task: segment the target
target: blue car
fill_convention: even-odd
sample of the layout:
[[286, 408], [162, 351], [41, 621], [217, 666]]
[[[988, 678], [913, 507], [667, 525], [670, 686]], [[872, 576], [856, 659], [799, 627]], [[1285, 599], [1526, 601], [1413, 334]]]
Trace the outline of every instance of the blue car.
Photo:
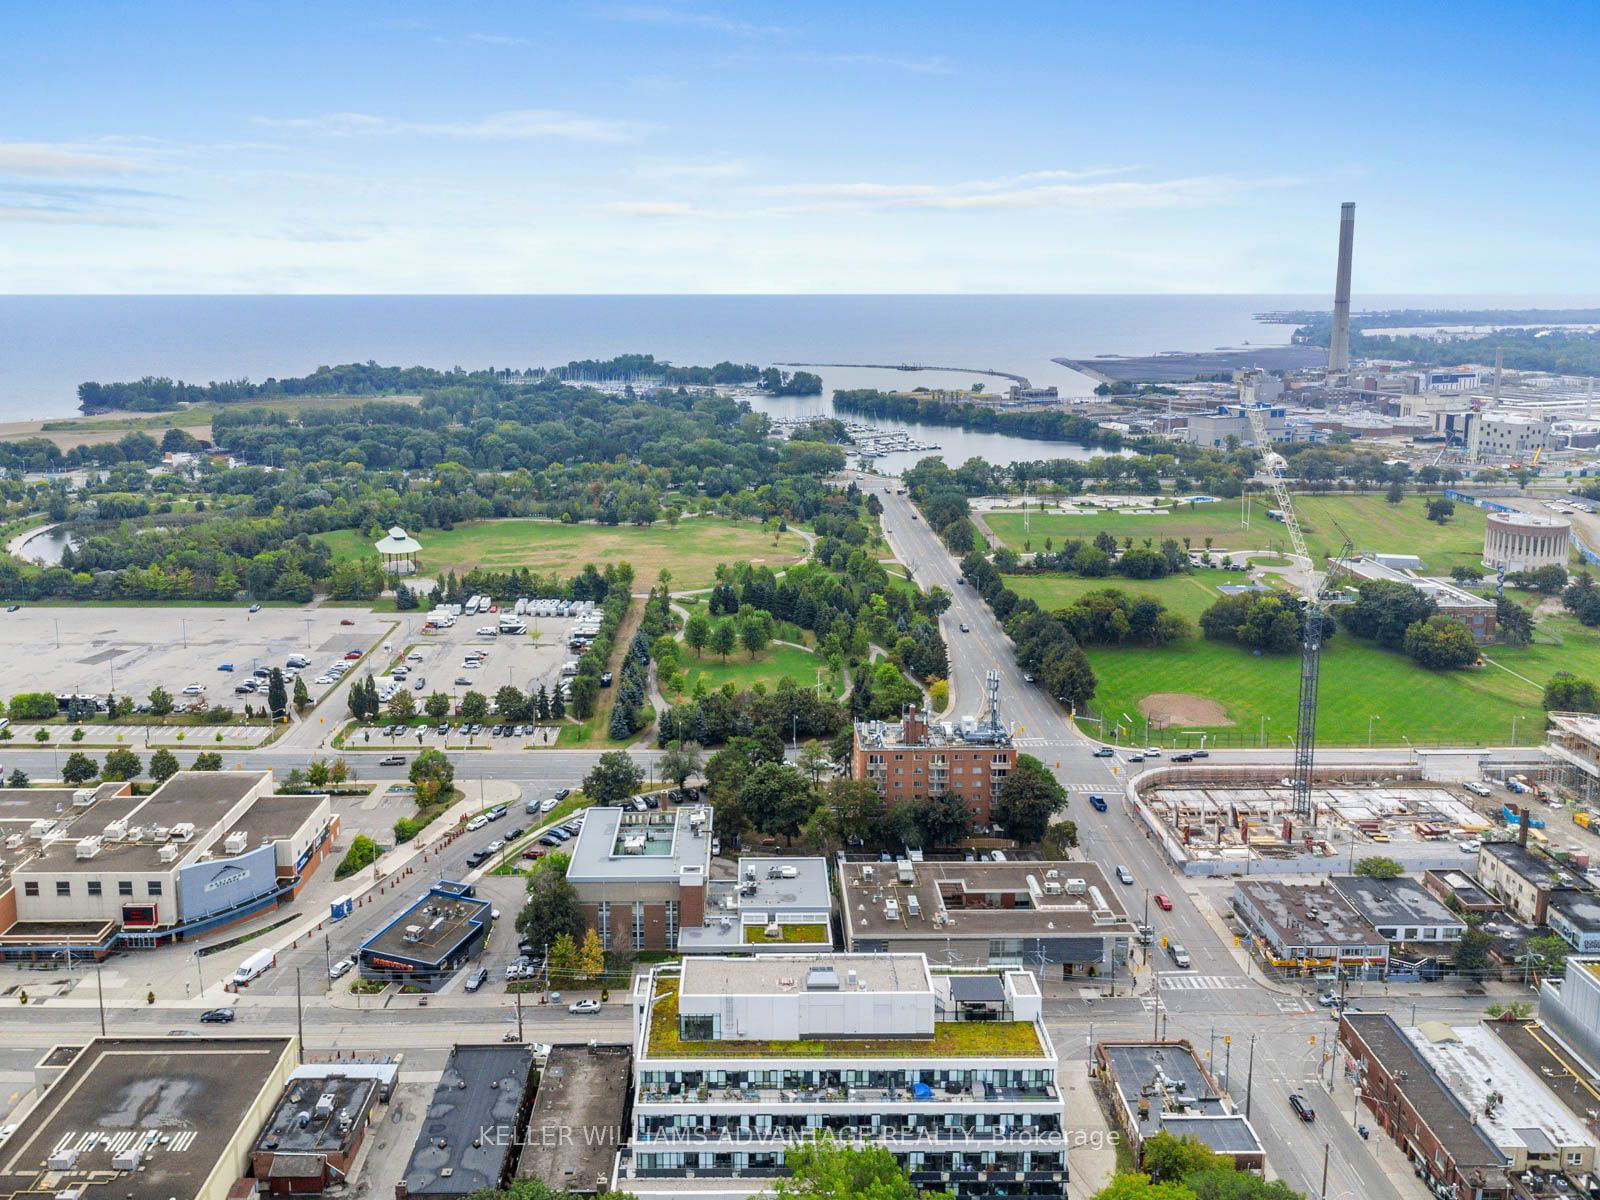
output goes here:
[[234, 663], [221, 663], [217, 669], [221, 672], [234, 672]]
[[1090, 804], [1096, 811], [1104, 813], [1108, 811], [1108, 804], [1103, 796], [1091, 794], [1088, 798]]

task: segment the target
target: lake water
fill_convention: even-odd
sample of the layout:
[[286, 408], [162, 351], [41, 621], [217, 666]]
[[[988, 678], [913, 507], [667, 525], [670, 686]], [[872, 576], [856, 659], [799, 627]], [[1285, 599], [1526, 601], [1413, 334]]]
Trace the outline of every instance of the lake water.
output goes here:
[[[910, 296], [0, 296], [0, 422], [75, 414], [77, 383], [165, 375], [193, 382], [305, 374], [324, 364], [364, 361], [449, 368], [548, 366], [636, 351], [681, 364], [721, 361], [923, 364], [961, 368], [952, 374], [820, 369], [828, 388], [974, 382], [1002, 388], [1006, 381], [964, 373], [978, 367], [1013, 372], [1071, 395], [1091, 392], [1094, 382], [1050, 358], [1204, 350], [1247, 344], [1283, 344], [1292, 328], [1253, 321], [1254, 312], [1327, 306], [1328, 297], [1300, 295]], [[939, 443], [948, 462], [979, 453], [994, 461], [1084, 454], [1083, 449], [941, 428], [910, 431], [923, 441]], [[1575, 298], [1366, 297], [1373, 307], [1555, 306]], [[827, 395], [798, 406], [805, 413], [828, 405]]]

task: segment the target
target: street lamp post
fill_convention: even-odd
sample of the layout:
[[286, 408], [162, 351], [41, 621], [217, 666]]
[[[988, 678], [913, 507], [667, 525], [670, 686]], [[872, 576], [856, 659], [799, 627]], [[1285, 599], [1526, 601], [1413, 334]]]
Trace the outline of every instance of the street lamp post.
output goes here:
[[1258, 742], [1258, 746], [1265, 747], [1265, 723], [1272, 718], [1268, 715], [1262, 714], [1259, 725]]
[[1245, 1116], [1248, 1121], [1250, 1115], [1253, 1080], [1253, 1064], [1254, 1048], [1258, 1035], [1252, 1034], [1250, 1039], [1246, 1086], [1245, 1109]]
[[1374, 714], [1369, 716], [1368, 723], [1368, 745], [1370, 749], [1373, 744], [1373, 722], [1381, 720], [1380, 716]]
[[1517, 714], [1512, 717], [1511, 728], [1511, 745], [1516, 745], [1517, 724], [1522, 718], [1522, 714]]

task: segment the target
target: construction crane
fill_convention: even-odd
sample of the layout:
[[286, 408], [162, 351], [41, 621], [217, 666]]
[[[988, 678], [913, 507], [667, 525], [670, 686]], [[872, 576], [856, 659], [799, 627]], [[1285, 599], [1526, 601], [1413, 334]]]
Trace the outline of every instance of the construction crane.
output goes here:
[[1311, 798], [1321, 653], [1327, 606], [1338, 567], [1349, 560], [1353, 547], [1347, 539], [1322, 578], [1318, 581], [1284, 474], [1285, 458], [1272, 449], [1266, 422], [1268, 406], [1258, 404], [1246, 407], [1257, 449], [1261, 454], [1266, 477], [1289, 535], [1294, 553], [1306, 562], [1309, 582], [1304, 604], [1297, 735], [1294, 746], [1293, 813], [1309, 818], [1314, 816]]

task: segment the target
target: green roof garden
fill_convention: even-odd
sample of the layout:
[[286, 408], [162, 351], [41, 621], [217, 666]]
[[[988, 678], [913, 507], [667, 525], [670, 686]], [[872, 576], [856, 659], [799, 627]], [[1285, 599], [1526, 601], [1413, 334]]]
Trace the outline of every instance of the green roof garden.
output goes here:
[[780, 938], [766, 938], [765, 927], [760, 925], [745, 925], [743, 939], [746, 944], [765, 944], [822, 943], [829, 940], [827, 926], [820, 923], [814, 924], [785, 924], [780, 926], [781, 934]]

